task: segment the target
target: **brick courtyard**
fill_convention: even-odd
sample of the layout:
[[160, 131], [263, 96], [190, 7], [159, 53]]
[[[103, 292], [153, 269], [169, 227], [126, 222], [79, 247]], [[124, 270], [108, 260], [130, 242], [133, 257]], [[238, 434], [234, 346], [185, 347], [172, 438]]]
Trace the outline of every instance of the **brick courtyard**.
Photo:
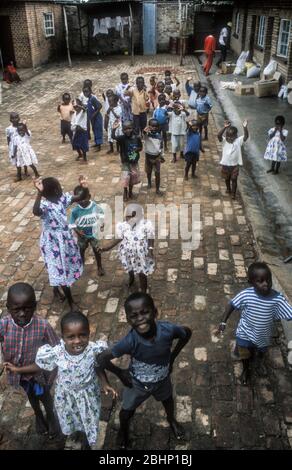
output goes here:
[[[280, 329], [269, 352], [269, 378], [254, 377], [251, 388], [241, 386], [238, 379], [241, 372], [240, 364], [232, 361], [231, 354], [235, 327], [239, 318], [236, 312], [230, 319], [225, 336], [219, 340], [214, 334], [228, 299], [246, 286], [246, 267], [256, 259], [252, 230], [240, 198], [233, 202], [225, 193], [225, 185], [220, 176], [219, 161], [219, 147], [215, 137], [217, 132], [214, 120], [211, 115], [209, 141], [204, 144], [205, 153], [201, 155], [197, 180], [183, 181], [184, 162], [171, 163], [171, 154], [167, 155], [161, 171], [164, 198], [157, 198], [153, 189], [148, 192], [145, 173], [142, 182], [135, 190], [142, 205], [151, 203], [200, 204], [202, 226], [200, 247], [194, 251], [182, 251], [181, 240], [161, 239], [155, 242], [156, 271], [150, 279], [150, 293], [154, 298], [161, 318], [189, 326], [193, 332], [192, 338], [178, 358], [173, 375], [178, 420], [184, 424], [188, 432], [188, 439], [182, 443], [175, 441], [171, 435], [161, 406], [152, 399], [139, 408], [132, 427], [133, 449], [289, 449], [292, 444], [292, 377], [287, 367], [283, 337]], [[77, 163], [69, 143], [62, 145], [56, 108], [62, 93], [68, 90], [74, 98], [79, 94], [83, 80], [90, 77], [93, 81], [93, 90], [100, 98], [100, 91], [117, 85], [121, 71], [128, 72], [132, 82], [136, 72], [143, 67], [164, 68], [179, 68], [177, 56], [160, 56], [151, 59], [137, 57], [135, 67], [130, 67], [125, 59], [114, 59], [99, 63], [83, 61], [77, 64], [71, 70], [64, 66], [51, 67], [41, 74], [22, 84], [3, 91], [3, 102], [1, 108], [1, 145], [2, 165], [0, 193], [1, 208], [0, 223], [1, 242], [0, 249], [0, 297], [4, 314], [7, 288], [14, 281], [27, 281], [35, 287], [39, 301], [38, 312], [58, 330], [60, 317], [69, 308], [53, 301], [47, 275], [39, 252], [40, 221], [31, 214], [35, 195], [31, 177], [16, 184], [14, 170], [8, 164], [4, 129], [9, 123], [8, 112], [17, 110], [32, 131], [32, 145], [38, 156], [40, 175], [58, 177], [66, 191], [73, 190], [80, 174], [87, 175], [93, 199], [114, 205], [114, 196], [122, 194], [119, 182], [120, 168], [118, 155], [107, 156], [108, 145], [104, 145], [101, 153], [90, 150], [87, 166]], [[103, 255], [106, 276], [98, 279], [93, 255], [88, 251], [84, 275], [73, 287], [73, 295], [90, 321], [92, 338], [106, 338], [111, 341], [121, 338], [128, 330], [122, 306], [128, 292], [126, 286], [127, 277], [113, 251]], [[48, 441], [35, 435], [32, 411], [23, 394], [7, 387], [3, 373], [0, 381], [0, 428], [5, 433], [0, 449], [44, 449], [63, 448], [64, 440]], [[109, 398], [103, 398], [99, 447], [114, 448], [120, 402], [114, 406]], [[192, 58], [188, 57], [178, 76], [183, 92], [185, 79], [192, 71], [196, 75]], [[144, 157], [142, 153], [140, 168], [144, 167]], [[65, 448], [74, 447], [68, 440]], [[144, 75], [148, 85], [150, 73]]]

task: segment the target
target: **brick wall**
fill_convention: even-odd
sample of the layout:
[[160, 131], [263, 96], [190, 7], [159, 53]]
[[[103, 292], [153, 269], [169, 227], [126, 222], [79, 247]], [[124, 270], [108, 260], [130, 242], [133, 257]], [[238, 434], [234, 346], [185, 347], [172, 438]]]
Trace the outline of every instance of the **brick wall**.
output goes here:
[[[232, 31], [231, 48], [238, 54], [243, 50], [249, 50], [249, 43], [253, 30], [254, 32], [254, 53], [253, 55], [254, 61], [259, 63], [264, 66], [272, 59], [276, 60], [278, 64], [278, 70], [282, 75], [284, 82], [286, 82], [292, 79], [292, 53], [291, 40], [289, 45], [288, 58], [286, 59], [277, 56], [277, 51], [280, 23], [280, 19], [292, 19], [292, 3], [283, 1], [281, 2], [277, 2], [277, 7], [279, 3], [286, 6], [289, 4], [290, 8], [283, 9], [275, 8], [271, 8], [271, 2], [267, 1], [264, 6], [261, 2], [253, 2], [253, 8], [248, 8], [248, 12], [246, 26], [246, 36], [243, 42], [242, 31], [243, 26], [241, 23], [240, 32], [236, 39]], [[264, 48], [260, 48], [257, 44], [258, 34], [258, 17], [262, 15], [266, 16], [265, 44]], [[257, 16], [256, 27], [254, 31], [252, 19], [254, 15]], [[244, 16], [244, 8], [239, 8], [241, 19], [242, 23]], [[233, 17], [233, 29], [235, 25], [235, 16], [238, 8], [234, 8]], [[258, 5], [262, 5], [261, 8], [254, 8]], [[274, 2], [272, 6], [276, 6]]]
[[[180, 28], [178, 13], [178, 6], [175, 2], [175, 4], [165, 4], [167, 5], [158, 4], [157, 9], [157, 52], [169, 52], [169, 41], [170, 37], [179, 37], [179, 26]], [[186, 35], [193, 35], [193, 18], [190, 14], [186, 30]]]
[[15, 60], [17, 67], [32, 67], [31, 49], [26, 18], [26, 13], [25, 4], [18, 4], [17, 6], [11, 7], [0, 7], [0, 16], [8, 16], [10, 20], [12, 39], [14, 48]]
[[[38, 3], [26, 2], [26, 14], [31, 51], [32, 63], [33, 67], [43, 64], [58, 57], [64, 51], [64, 32], [62, 7], [58, 5], [42, 3]], [[55, 36], [49, 37], [45, 37], [44, 24], [44, 13], [53, 13], [54, 20]]]

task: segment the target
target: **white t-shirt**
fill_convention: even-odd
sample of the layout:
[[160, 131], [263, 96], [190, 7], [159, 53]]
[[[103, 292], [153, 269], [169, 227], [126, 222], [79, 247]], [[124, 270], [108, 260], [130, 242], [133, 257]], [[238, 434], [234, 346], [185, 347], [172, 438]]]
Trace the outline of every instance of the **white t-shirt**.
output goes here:
[[78, 114], [75, 112], [74, 112], [71, 123], [71, 127], [72, 131], [75, 131], [77, 126], [79, 126], [84, 130], [86, 131], [87, 129], [87, 112], [82, 110]]
[[243, 164], [242, 157], [242, 147], [244, 144], [244, 136], [240, 136], [232, 143], [227, 142], [225, 137], [222, 138], [222, 158], [220, 162], [221, 165], [230, 166], [241, 165]]
[[223, 38], [227, 38], [228, 36], [228, 31], [226, 27], [222, 28], [222, 29], [220, 33], [219, 40], [219, 44], [224, 45], [226, 45]]
[[185, 135], [186, 133], [187, 128], [186, 121], [186, 115], [184, 111], [183, 111], [178, 115], [173, 112], [169, 112], [169, 132], [173, 135]]

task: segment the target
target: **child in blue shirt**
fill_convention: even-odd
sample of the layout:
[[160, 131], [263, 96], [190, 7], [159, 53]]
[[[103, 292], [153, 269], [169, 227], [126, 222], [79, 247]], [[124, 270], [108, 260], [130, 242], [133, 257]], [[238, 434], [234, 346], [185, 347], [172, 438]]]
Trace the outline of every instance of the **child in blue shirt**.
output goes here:
[[208, 116], [210, 111], [212, 107], [212, 102], [210, 98], [207, 94], [209, 89], [205, 86], [201, 86], [196, 99], [195, 102], [195, 108], [197, 112], [197, 119], [200, 126], [200, 133], [202, 133], [202, 128], [204, 128], [205, 132], [205, 140], [208, 140]]
[[292, 307], [282, 294], [272, 289], [272, 274], [266, 263], [260, 262], [255, 262], [248, 267], [248, 280], [252, 287], [245, 289], [235, 296], [229, 303], [226, 308], [222, 321], [219, 326], [218, 333], [223, 333], [225, 329], [227, 320], [234, 310], [241, 310], [241, 315], [236, 332], [236, 347], [234, 353], [243, 362], [243, 371], [241, 375], [241, 381], [242, 385], [247, 385], [250, 379], [250, 367], [253, 356], [257, 353], [258, 358], [257, 371], [258, 375], [266, 375], [267, 371], [263, 362], [264, 355], [270, 343], [273, 331], [273, 321], [283, 319], [292, 321]]
[[168, 111], [168, 107], [166, 103], [166, 98], [164, 94], [160, 94], [158, 97], [158, 102], [159, 104], [154, 111], [153, 115], [153, 119], [157, 120], [159, 124], [163, 139], [164, 146], [164, 150], [168, 152], [167, 142], [168, 122], [169, 124]]
[[196, 178], [195, 172], [197, 163], [199, 160], [200, 151], [204, 152], [201, 141], [201, 135], [199, 131], [199, 125], [196, 120], [192, 120], [188, 122], [187, 139], [186, 144], [184, 152], [184, 157], [186, 162], [184, 179], [188, 181], [188, 175], [190, 167], [192, 167], [192, 178]]
[[99, 242], [98, 235], [99, 231], [103, 229], [104, 213], [103, 209], [97, 204], [91, 200], [91, 196], [88, 188], [82, 188], [81, 186], [77, 186], [74, 190], [74, 195], [78, 196], [81, 191], [86, 192], [85, 199], [79, 202], [77, 206], [73, 208], [70, 217], [70, 228], [73, 228], [77, 234], [78, 238], [78, 243], [82, 260], [84, 265], [85, 259], [85, 252], [90, 244], [96, 259], [98, 270], [98, 275], [102, 277], [105, 273], [103, 267], [102, 268], [101, 253], [99, 247]]
[[[120, 412], [120, 427], [117, 444], [124, 449], [128, 446], [129, 423], [136, 409], [140, 405], [152, 395], [157, 401], [161, 401], [166, 411], [167, 419], [174, 434], [177, 439], [182, 439], [184, 434], [183, 428], [176, 420], [174, 414], [174, 402], [170, 377], [174, 361], [182, 349], [190, 339], [192, 332], [188, 327], [181, 326], [164, 321], [156, 321], [158, 313], [151, 296], [147, 293], [137, 292], [129, 296], [124, 305], [128, 323], [132, 328], [128, 334], [114, 345], [112, 349], [102, 352], [98, 357], [98, 362], [101, 368], [106, 368], [112, 359], [122, 356], [126, 354], [131, 356], [131, 362], [129, 370], [129, 385], [124, 389], [122, 408]], [[172, 350], [172, 342], [178, 339], [176, 346]]]
[[189, 98], [188, 105], [191, 109], [195, 109], [195, 102], [198, 95], [198, 93], [201, 87], [201, 82], [194, 82], [193, 86], [190, 85], [190, 81], [193, 79], [190, 77], [188, 77], [186, 81], [185, 86], [186, 91]]

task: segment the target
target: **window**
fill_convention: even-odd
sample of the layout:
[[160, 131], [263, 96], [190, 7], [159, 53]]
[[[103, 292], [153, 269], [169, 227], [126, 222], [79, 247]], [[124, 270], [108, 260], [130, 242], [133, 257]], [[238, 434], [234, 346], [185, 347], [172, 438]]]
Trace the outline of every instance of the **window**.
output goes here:
[[239, 10], [236, 14], [235, 21], [235, 34], [239, 35], [240, 27], [240, 15]]
[[281, 19], [280, 26], [279, 36], [278, 40], [277, 55], [283, 57], [288, 57], [288, 50], [290, 37], [291, 21], [286, 19]]
[[44, 24], [45, 36], [48, 37], [55, 36], [54, 21], [53, 13], [44, 13]]
[[262, 47], [262, 48], [264, 47], [265, 37], [266, 21], [266, 17], [264, 16], [260, 16], [259, 18], [259, 22], [258, 33], [257, 42], [258, 46]]

